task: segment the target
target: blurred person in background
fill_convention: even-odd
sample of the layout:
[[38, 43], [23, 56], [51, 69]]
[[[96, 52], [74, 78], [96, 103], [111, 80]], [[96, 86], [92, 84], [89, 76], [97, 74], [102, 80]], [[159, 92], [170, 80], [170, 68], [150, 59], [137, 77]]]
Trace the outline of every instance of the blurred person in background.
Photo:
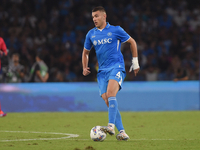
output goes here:
[[145, 77], [146, 81], [157, 81], [158, 79], [158, 68], [156, 66], [152, 65], [148, 65], [147, 67], [146, 65], [145, 73]]
[[177, 68], [175, 71], [175, 79], [174, 77], [173, 81], [183, 81], [188, 80], [188, 78], [186, 70], [182, 68]]
[[9, 84], [10, 83], [15, 83], [24, 82], [24, 76], [25, 78], [24, 70], [24, 66], [19, 63], [20, 59], [20, 57], [18, 53], [14, 53], [12, 56], [11, 62], [10, 62], [7, 76]]
[[174, 73], [174, 77], [173, 81], [181, 81], [188, 80], [189, 79], [185, 68], [181, 65], [181, 61], [179, 57], [177, 56], [176, 56], [172, 58], [172, 64], [171, 64], [173, 67]]
[[[6, 58], [7, 54], [8, 54], [6, 45], [3, 39], [3, 38], [0, 37], [0, 70], [3, 71], [1, 70], [5, 71], [7, 70], [2, 69], [1, 66], [1, 60], [3, 59], [2, 64], [3, 68], [4, 66], [7, 67], [5, 63], [7, 63], [7, 56]], [[1, 108], [1, 103], [0, 105], [0, 117], [3, 117], [7, 115], [7, 114], [2, 111]], [[3, 74], [7, 74], [5, 73], [7, 72], [3, 73]]]
[[36, 60], [36, 61], [33, 65], [31, 69], [30, 74], [29, 82], [47, 82], [48, 78], [49, 78], [48, 67], [43, 60], [43, 57], [41, 53], [38, 53], [35, 58]]
[[7, 56], [8, 52], [7, 47], [3, 39], [3, 38], [0, 37], [0, 71], [2, 83], [5, 79], [5, 75], [7, 71], [8, 70], [4, 68], [6, 67], [7, 69], [8, 65], [8, 57]]

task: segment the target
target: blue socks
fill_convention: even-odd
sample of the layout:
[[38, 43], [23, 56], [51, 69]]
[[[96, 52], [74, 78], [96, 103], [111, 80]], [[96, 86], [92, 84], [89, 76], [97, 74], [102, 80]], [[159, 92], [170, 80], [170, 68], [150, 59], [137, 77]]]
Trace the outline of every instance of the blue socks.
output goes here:
[[109, 104], [108, 113], [109, 119], [109, 123], [115, 124], [116, 128], [117, 126], [118, 131], [123, 130], [124, 130], [124, 128], [122, 122], [120, 113], [118, 109], [118, 104], [116, 98], [117, 97], [110, 97], [108, 98]]
[[118, 130], [119, 131], [124, 130], [124, 128], [122, 122], [121, 116], [119, 111], [117, 108], [117, 113], [115, 123], [115, 125]]
[[116, 116], [118, 108], [118, 104], [116, 100], [116, 97], [109, 97], [108, 100], [109, 104], [108, 113], [109, 119], [109, 123], [115, 124]]

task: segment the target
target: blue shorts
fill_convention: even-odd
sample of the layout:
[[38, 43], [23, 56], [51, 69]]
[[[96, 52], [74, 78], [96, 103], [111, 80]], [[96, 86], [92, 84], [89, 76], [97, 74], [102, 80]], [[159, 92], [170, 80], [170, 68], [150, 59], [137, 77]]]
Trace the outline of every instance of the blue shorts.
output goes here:
[[121, 90], [122, 86], [122, 84], [126, 76], [126, 73], [124, 69], [122, 68], [113, 68], [113, 69], [106, 71], [108, 70], [104, 71], [99, 71], [97, 75], [97, 79], [98, 83], [100, 96], [104, 93], [106, 93], [107, 89], [108, 81], [111, 79], [116, 80], [119, 84], [120, 88], [118, 89]]

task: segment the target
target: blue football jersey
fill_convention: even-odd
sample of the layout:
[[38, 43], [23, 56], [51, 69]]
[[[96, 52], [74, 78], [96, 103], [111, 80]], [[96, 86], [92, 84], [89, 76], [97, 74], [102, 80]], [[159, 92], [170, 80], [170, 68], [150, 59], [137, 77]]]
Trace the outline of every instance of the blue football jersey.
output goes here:
[[96, 28], [96, 27], [92, 29], [87, 33], [84, 45], [84, 48], [90, 51], [93, 45], [96, 52], [97, 60], [98, 58], [99, 71], [102, 70], [113, 69], [111, 68], [120, 67], [125, 68], [123, 56], [121, 52], [121, 43], [125, 42], [131, 37], [119, 26], [114, 26], [107, 23], [107, 26], [103, 29], [101, 30]]

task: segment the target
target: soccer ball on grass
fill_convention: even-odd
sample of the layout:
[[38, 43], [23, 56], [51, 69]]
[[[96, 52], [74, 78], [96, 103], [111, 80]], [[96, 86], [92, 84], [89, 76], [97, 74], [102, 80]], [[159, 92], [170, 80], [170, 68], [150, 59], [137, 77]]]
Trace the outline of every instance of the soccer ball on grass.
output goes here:
[[104, 141], [106, 137], [106, 133], [101, 130], [100, 127], [101, 126], [96, 126], [92, 128], [90, 132], [90, 136], [93, 141]]

